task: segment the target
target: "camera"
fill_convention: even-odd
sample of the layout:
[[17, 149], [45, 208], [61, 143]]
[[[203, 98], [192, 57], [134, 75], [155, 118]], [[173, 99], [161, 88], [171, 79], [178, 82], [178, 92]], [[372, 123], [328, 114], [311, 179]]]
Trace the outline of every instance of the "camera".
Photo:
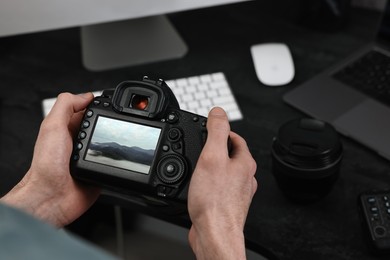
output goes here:
[[168, 205], [166, 201], [186, 202], [190, 178], [194, 169], [207, 137], [206, 124], [207, 118], [180, 109], [179, 105], [172, 91], [163, 80], [152, 80], [145, 77], [139, 81], [125, 81], [121, 83], [114, 89], [104, 90], [101, 96], [96, 97], [87, 107], [77, 136], [74, 141], [74, 149], [71, 160], [71, 168], [72, 176], [76, 179], [97, 185], [112, 194], [120, 195], [142, 204], [155, 206]]

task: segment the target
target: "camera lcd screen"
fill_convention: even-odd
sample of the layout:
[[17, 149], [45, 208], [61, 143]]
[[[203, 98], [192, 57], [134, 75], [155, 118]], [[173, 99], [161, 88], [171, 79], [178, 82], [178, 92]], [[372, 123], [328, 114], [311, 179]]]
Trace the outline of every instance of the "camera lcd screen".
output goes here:
[[149, 174], [150, 167], [154, 158], [155, 152], [161, 132], [161, 128], [152, 127], [115, 119], [99, 116], [87, 150], [85, 160], [141, 173], [145, 174]]

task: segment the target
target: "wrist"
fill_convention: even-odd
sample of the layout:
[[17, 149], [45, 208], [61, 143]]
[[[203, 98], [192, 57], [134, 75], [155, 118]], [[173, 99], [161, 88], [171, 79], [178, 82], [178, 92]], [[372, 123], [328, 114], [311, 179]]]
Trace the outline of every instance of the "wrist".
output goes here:
[[56, 204], [54, 196], [51, 196], [46, 192], [42, 190], [39, 192], [34, 192], [35, 188], [28, 182], [22, 179], [13, 189], [0, 199], [0, 201], [10, 206], [21, 210], [33, 216], [38, 219], [51, 224], [57, 227], [62, 227], [62, 221], [52, 213], [57, 211], [54, 208]]
[[222, 221], [217, 221], [205, 221], [200, 224], [199, 223], [193, 224], [192, 229], [189, 236], [190, 244], [198, 260], [205, 259], [221, 259], [225, 260], [230, 259], [246, 259], [245, 242], [243, 231], [240, 225], [231, 225]]

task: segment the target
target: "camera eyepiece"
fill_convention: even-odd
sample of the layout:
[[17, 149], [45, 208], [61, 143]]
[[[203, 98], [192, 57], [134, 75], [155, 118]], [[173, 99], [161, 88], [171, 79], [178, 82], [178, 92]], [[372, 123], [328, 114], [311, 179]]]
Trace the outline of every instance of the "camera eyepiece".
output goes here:
[[162, 117], [168, 108], [180, 109], [179, 105], [171, 89], [166, 84], [164, 81], [155, 81], [143, 78], [143, 81], [125, 81], [121, 83], [116, 87], [112, 97], [113, 106], [115, 110], [123, 114], [134, 115], [146, 118], [158, 118]]
[[130, 103], [130, 107], [135, 109], [142, 110], [146, 110], [148, 107], [150, 98], [146, 96], [135, 94], [134, 94], [131, 99]]

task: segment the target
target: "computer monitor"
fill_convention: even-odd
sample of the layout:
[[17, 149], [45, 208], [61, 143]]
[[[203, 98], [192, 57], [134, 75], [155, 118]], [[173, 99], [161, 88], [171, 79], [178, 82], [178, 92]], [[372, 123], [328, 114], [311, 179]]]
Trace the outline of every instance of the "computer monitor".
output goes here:
[[103, 70], [181, 57], [187, 52], [186, 44], [177, 33], [164, 14], [193, 9], [238, 2], [247, 0], [111, 0], [107, 1], [98, 0], [0, 0], [0, 37], [58, 29], [81, 26], [82, 59], [86, 68], [95, 71]]

